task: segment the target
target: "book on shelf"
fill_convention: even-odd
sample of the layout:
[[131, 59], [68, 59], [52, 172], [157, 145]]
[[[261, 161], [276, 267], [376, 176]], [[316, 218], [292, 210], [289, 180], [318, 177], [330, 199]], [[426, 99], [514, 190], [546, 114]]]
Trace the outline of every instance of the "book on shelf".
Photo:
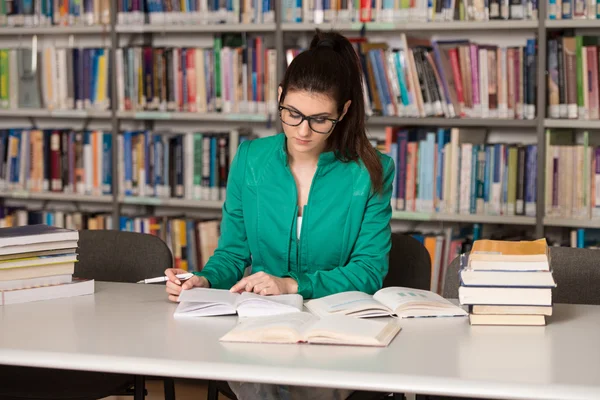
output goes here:
[[460, 304], [469, 306], [470, 324], [475, 325], [546, 325], [545, 317], [552, 314], [552, 291], [556, 284], [553, 278], [547, 242], [543, 239], [514, 241], [485, 239], [475, 241], [469, 254], [463, 254], [460, 258], [460, 286], [458, 291]]
[[287, 23], [382, 23], [427, 22], [470, 21], [508, 20], [521, 20], [526, 19], [537, 20], [538, 16], [537, 2], [528, 0], [517, 4], [506, 1], [495, 0], [488, 3], [452, 1], [448, 2], [439, 1], [431, 3], [424, 0], [417, 0], [409, 3], [388, 1], [377, 1], [379, 2], [343, 0], [339, 2], [312, 2], [306, 0], [302, 1], [282, 2], [282, 22]]
[[[439, 41], [412, 37], [402, 33], [399, 40], [400, 45], [393, 46], [383, 42], [370, 42], [365, 38], [351, 38], [362, 66], [363, 74], [363, 88], [368, 115], [407, 117], [479, 118], [533, 120], [536, 114], [536, 39], [527, 39], [526, 46], [502, 46], [478, 44], [467, 40]], [[286, 52], [287, 63], [297, 52], [293, 50]]]
[[[116, 50], [117, 80], [116, 96], [120, 111], [188, 112], [197, 113], [222, 112], [226, 114], [256, 114], [277, 113], [276, 51], [266, 45], [264, 38], [260, 37], [246, 39], [240, 34], [219, 34], [214, 37], [213, 48], [154, 47], [138, 47], [120, 48]], [[140, 87], [140, 81], [145, 84]]]
[[402, 329], [395, 319], [388, 322], [358, 319], [340, 315], [329, 316], [324, 318], [318, 318], [309, 313], [299, 312], [271, 317], [262, 317], [247, 319], [239, 322], [235, 327], [219, 339], [223, 342], [269, 343], [286, 344], [294, 344], [298, 343], [319, 344], [386, 347]]
[[239, 144], [251, 138], [250, 130], [243, 129], [234, 129], [230, 131], [180, 134], [165, 132], [135, 131], [126, 131], [117, 138], [119, 166], [119, 174], [121, 193], [126, 196], [173, 198], [193, 200], [217, 201], [225, 199], [227, 181], [230, 163], [235, 156]]
[[261, 317], [279, 315], [290, 313], [300, 313], [303, 309], [303, 297], [297, 294], [291, 294], [268, 296], [262, 296], [251, 292], [233, 293], [228, 290], [204, 288], [192, 288], [181, 292], [178, 299], [179, 303], [174, 314], [175, 317], [200, 317], [222, 315], [231, 315], [236, 314], [240, 317]]
[[388, 287], [379, 290], [373, 295], [361, 292], [344, 292], [306, 301], [306, 306], [315, 316], [326, 317], [333, 315], [342, 315], [363, 318], [386, 316], [396, 316], [400, 318], [439, 317], [467, 316], [467, 312], [441, 296], [432, 292], [423, 290], [399, 287]]
[[117, 12], [117, 23], [121, 25], [135, 24], [166, 25], [185, 25], [250, 24], [275, 23], [275, 0], [235, 0], [224, 2], [208, 0], [201, 0], [193, 2], [175, 2], [168, 0], [160, 0], [158, 1], [146, 2], [142, 1], [131, 4], [124, 2], [119, 2]]
[[600, 141], [586, 130], [577, 135], [573, 130], [547, 130], [546, 135], [545, 202], [546, 218], [559, 218], [587, 220], [600, 217], [600, 195], [596, 186], [600, 175], [598, 159], [600, 159]]
[[106, 0], [91, 2], [74, 2], [66, 5], [62, 2], [58, 0], [47, 0], [42, 2], [35, 2], [31, 3], [27, 2], [11, 1], [4, 2], [0, 8], [0, 27], [55, 27], [80, 26], [110, 25], [110, 2]]
[[94, 292], [94, 281], [73, 278], [75, 264], [78, 256], [76, 252], [79, 235], [78, 231], [40, 224], [5, 228], [0, 229], [0, 252], [1, 256], [0, 267], [0, 306], [90, 294]]
[[31, 193], [51, 192], [56, 193], [67, 193], [77, 195], [110, 195], [112, 191], [112, 140], [110, 132], [95, 131], [77, 131], [65, 129], [0, 129], [0, 190], [23, 191]]
[[96, 111], [110, 111], [110, 78], [111, 66], [109, 48], [72, 48], [48, 46], [35, 51], [28, 48], [0, 49], [0, 109], [37, 109], [41, 108], [53, 111], [83, 110]]
[[600, 12], [596, 6], [596, 3], [587, 2], [584, 0], [577, 0], [573, 1], [569, 0], [553, 0], [548, 2], [548, 20], [574, 20], [596, 19], [600, 18]]
[[[0, 208], [0, 228], [14, 227], [41, 224], [74, 230], [118, 229], [124, 231], [151, 234], [157, 236], [169, 247], [174, 259], [174, 266], [189, 271], [200, 271], [214, 252], [217, 246], [220, 235], [220, 221], [216, 219], [196, 219], [164, 216], [146, 215], [123, 215], [119, 217], [118, 223], [113, 224], [112, 215], [100, 212], [89, 212], [42, 211], [22, 209]], [[76, 242], [53, 242], [50, 246], [40, 245], [39, 253], [29, 253], [28, 257], [46, 256], [60, 254], [69, 254], [75, 252]], [[47, 276], [59, 273], [73, 273], [74, 265], [44, 266]], [[36, 274], [40, 269], [33, 271], [22, 268], [13, 272], [17, 278], [30, 278], [31, 273]], [[4, 260], [12, 260], [13, 255], [0, 255], [0, 266]], [[54, 250], [51, 246], [58, 246]]]
[[537, 196], [537, 144], [501, 143], [486, 143], [487, 130], [475, 128], [423, 128], [385, 127], [385, 139], [376, 141], [376, 147], [394, 160], [396, 168], [396, 178], [392, 199], [394, 209], [398, 211], [451, 214], [480, 215], [535, 216]]
[[75, 230], [90, 229], [88, 230], [101, 229], [113, 229], [112, 216], [108, 213], [102, 211], [84, 212], [71, 212], [60, 210], [44, 210], [26, 209], [19, 205], [19, 208], [7, 207], [0, 207], [0, 228], [16, 227], [18, 226], [42, 224]]
[[600, 249], [600, 230], [592, 228], [590, 229], [580, 228], [570, 230], [569, 240], [568, 243], [563, 243], [564, 246], [569, 247], [575, 248]]
[[138, 216], [134, 217], [122, 216], [120, 220], [119, 230], [150, 234], [157, 236], [165, 242], [173, 254], [175, 267], [189, 271], [200, 271], [214, 252], [217, 247], [220, 234], [220, 220], [208, 219], [203, 220], [195, 219], [174, 218], [155, 216]]
[[547, 114], [548, 118], [561, 119], [600, 120], [599, 79], [599, 67], [598, 51], [600, 44], [600, 37], [589, 35], [577, 35], [570, 31], [550, 34], [547, 43], [547, 89], [548, 107]]

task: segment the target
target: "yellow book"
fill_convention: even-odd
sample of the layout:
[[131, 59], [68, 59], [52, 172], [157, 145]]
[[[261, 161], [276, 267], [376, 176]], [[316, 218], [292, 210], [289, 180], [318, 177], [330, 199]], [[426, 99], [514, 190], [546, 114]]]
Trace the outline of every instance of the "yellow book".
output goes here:
[[482, 270], [511, 270], [548, 271], [550, 258], [546, 240], [544, 238], [532, 241], [479, 240], [475, 242], [469, 256], [469, 268]]
[[106, 99], [107, 67], [107, 59], [106, 52], [109, 51], [105, 49], [103, 55], [98, 58], [98, 72], [97, 87], [95, 103], [96, 105], [100, 105], [104, 103]]
[[2, 49], [0, 52], [0, 108], [8, 108], [9, 104], [9, 65], [8, 50]]
[[181, 262], [180, 267], [185, 270], [188, 271], [187, 248], [187, 233], [186, 224], [185, 220], [177, 220], [178, 228], [179, 240], [181, 255]]

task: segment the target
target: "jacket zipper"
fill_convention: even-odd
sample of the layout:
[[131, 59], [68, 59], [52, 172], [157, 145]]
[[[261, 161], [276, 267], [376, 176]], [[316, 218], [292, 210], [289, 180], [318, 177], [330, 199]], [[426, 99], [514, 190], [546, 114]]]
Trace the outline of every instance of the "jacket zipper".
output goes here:
[[312, 196], [312, 191], [319, 172], [319, 168], [318, 165], [311, 182], [307, 203], [303, 208], [302, 217], [302, 225], [300, 231], [300, 238], [298, 238], [298, 244], [297, 248], [298, 248], [297, 252], [298, 258], [297, 264], [298, 272], [302, 270], [301, 266], [302, 258], [302, 245], [301, 238], [303, 237], [306, 224], [309, 207]]

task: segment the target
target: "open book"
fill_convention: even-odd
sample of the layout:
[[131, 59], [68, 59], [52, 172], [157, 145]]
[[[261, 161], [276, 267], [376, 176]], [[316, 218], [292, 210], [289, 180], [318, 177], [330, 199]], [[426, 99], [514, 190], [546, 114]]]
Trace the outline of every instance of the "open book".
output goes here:
[[302, 312], [272, 317], [263, 317], [244, 320], [219, 340], [226, 342], [279, 343], [283, 344], [304, 343], [368, 346], [384, 347], [388, 345], [401, 329], [396, 319], [386, 322], [370, 320], [362, 320], [340, 315], [334, 315], [323, 318], [319, 318], [309, 313]]
[[200, 288], [194, 288], [182, 291], [179, 297], [179, 304], [175, 311], [174, 316], [189, 316], [193, 317], [237, 314], [241, 317], [248, 317], [278, 315], [293, 312], [300, 312], [303, 308], [303, 300], [302, 296], [295, 294], [271, 296], [263, 296], [248, 292], [238, 293], [233, 293], [227, 290], [220, 289]]
[[422, 317], [441, 317], [464, 316], [468, 315], [466, 311], [433, 292], [415, 289], [399, 287], [388, 287], [378, 291], [372, 296], [362, 292], [344, 292], [308, 301], [305, 305], [312, 313], [318, 316], [339, 315], [346, 315], [360, 318], [386, 316], [397, 316], [401, 318]]

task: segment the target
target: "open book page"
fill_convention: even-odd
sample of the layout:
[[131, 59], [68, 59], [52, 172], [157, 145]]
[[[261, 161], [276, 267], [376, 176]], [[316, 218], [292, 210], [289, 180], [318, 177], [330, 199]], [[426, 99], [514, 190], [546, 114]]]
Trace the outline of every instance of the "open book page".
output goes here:
[[401, 329], [397, 320], [393, 319], [387, 319], [384, 321], [360, 319], [342, 315], [330, 315], [315, 322], [306, 328], [304, 334], [306, 341], [310, 343], [321, 344], [331, 344], [365, 346], [375, 346], [384, 347], [388, 345]]
[[389, 287], [380, 290], [372, 297], [389, 308], [400, 318], [421, 317], [438, 317], [461, 316], [466, 316], [467, 312], [460, 307], [455, 305], [446, 299], [434, 292], [416, 289], [399, 287]]
[[306, 304], [307, 309], [315, 315], [322, 317], [330, 315], [346, 315], [356, 317], [366, 317], [389, 316], [392, 312], [382, 304], [378, 302], [370, 295], [366, 293], [355, 291], [334, 294], [317, 299], [309, 300]]
[[306, 326], [309, 326], [318, 319], [309, 313], [301, 312], [275, 316], [251, 318], [240, 320], [237, 326], [223, 336], [220, 340], [226, 342], [244, 342], [267, 343], [296, 343], [304, 341], [303, 334]]
[[274, 315], [278, 315], [293, 312], [301, 312], [303, 308], [303, 300], [302, 296], [295, 294], [268, 296], [262, 296], [254, 293], [244, 292], [236, 299], [236, 304], [237, 312], [240, 317], [250, 317]]
[[227, 290], [204, 288], [193, 288], [191, 289], [182, 291], [179, 296], [179, 304], [173, 316], [189, 316], [193, 317], [202, 316], [208, 316], [236, 314], [235, 304], [239, 294], [230, 292]]

